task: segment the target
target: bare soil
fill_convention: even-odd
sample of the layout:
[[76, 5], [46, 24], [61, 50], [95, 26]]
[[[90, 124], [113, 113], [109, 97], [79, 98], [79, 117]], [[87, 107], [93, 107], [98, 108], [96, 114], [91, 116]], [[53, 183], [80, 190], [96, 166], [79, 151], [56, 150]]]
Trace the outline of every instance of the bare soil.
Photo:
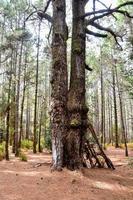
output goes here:
[[[133, 168], [129, 167], [128, 163], [128, 159], [124, 157], [124, 150], [120, 149], [116, 149], [110, 148], [107, 152], [116, 167], [116, 170], [102, 169], [86, 169], [79, 171], [69, 171], [65, 169], [61, 172], [50, 172], [51, 155], [45, 152], [43, 153], [34, 155], [30, 152], [27, 153], [28, 158], [28, 162], [23, 162], [16, 158], [12, 154], [10, 161], [4, 161], [6, 160], [0, 162], [0, 200], [133, 200]], [[133, 156], [133, 151], [129, 151], [129, 157]], [[41, 165], [37, 163], [42, 163]]]

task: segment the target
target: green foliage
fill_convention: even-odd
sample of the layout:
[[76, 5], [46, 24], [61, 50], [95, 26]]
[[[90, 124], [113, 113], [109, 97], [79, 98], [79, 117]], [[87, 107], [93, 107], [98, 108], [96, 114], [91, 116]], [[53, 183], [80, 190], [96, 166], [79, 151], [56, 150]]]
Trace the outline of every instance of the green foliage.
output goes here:
[[[40, 149], [41, 151], [39, 152], [43, 152], [43, 150], [45, 147], [45, 143], [44, 138], [41, 138], [40, 145]], [[37, 150], [38, 148], [38, 143], [37, 145]]]
[[132, 150], [133, 150], [133, 143], [129, 143], [127, 144], [129, 149]]
[[28, 162], [26, 161], [28, 160], [26, 154], [23, 152], [21, 152], [19, 156], [20, 160], [24, 162]]
[[46, 148], [50, 150], [52, 149], [52, 145], [51, 136], [51, 131], [48, 129], [46, 132], [44, 144], [45, 148]]
[[5, 143], [4, 141], [1, 145], [0, 143], [0, 161], [2, 161], [4, 159], [5, 155]]
[[33, 145], [33, 142], [29, 140], [22, 140], [21, 144], [21, 148], [24, 149], [32, 149]]
[[109, 149], [107, 148], [112, 147], [112, 144], [110, 143], [108, 144], [107, 142], [105, 145], [105, 149]]
[[[131, 150], [133, 150], [133, 143], [127, 143], [127, 147]], [[125, 145], [122, 143], [118, 146], [122, 149], [125, 149]]]

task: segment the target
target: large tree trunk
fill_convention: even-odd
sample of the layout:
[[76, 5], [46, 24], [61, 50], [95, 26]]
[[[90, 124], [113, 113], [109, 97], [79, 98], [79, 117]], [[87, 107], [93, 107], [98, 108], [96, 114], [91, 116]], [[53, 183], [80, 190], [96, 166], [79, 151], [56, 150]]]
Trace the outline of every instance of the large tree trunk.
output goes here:
[[[53, 164], [53, 169], [61, 169], [62, 166], [66, 166], [68, 169], [73, 170], [81, 168], [85, 163], [86, 165], [83, 155], [86, 143], [85, 134], [88, 127], [100, 149], [101, 153], [107, 164], [107, 166], [114, 169], [114, 168], [111, 162], [106, 156], [101, 147], [98, 141], [97, 137], [93, 128], [89, 123], [87, 119], [87, 114], [88, 110], [85, 101], [85, 41], [86, 37], [85, 32], [85, 20], [79, 17], [85, 14], [85, 8], [86, 0], [72, 0], [73, 20], [72, 40], [71, 61], [71, 67], [70, 88], [68, 94], [68, 102], [67, 99], [67, 76], [66, 53], [66, 47], [65, 32], [66, 28], [65, 21], [65, 1], [57, 1], [53, 1], [53, 8], [54, 12], [53, 17], [53, 33], [52, 54], [53, 58], [52, 73], [51, 86], [52, 84], [52, 93], [51, 97], [52, 103], [51, 119], [52, 131], [52, 142]], [[96, 160], [101, 168], [101, 165], [95, 153]], [[67, 108], [65, 107], [67, 102]], [[67, 129], [67, 135], [66, 132], [66, 127]]]
[[68, 95], [68, 119], [69, 121], [67, 139], [67, 144], [66, 163], [65, 163], [68, 168], [72, 170], [80, 168], [83, 164], [82, 159], [82, 142], [84, 134], [86, 131], [86, 125], [87, 114], [88, 110], [85, 103], [85, 24], [84, 19], [81, 19], [78, 17], [84, 15], [85, 11], [85, 1], [79, 0], [78, 1], [74, 0], [72, 2], [73, 19], [72, 42], [71, 63], [71, 68], [70, 87]]
[[52, 139], [52, 157], [53, 169], [55, 169], [60, 170], [63, 164], [63, 136], [65, 135], [66, 131], [66, 114], [67, 94], [67, 90], [68, 86], [67, 79], [67, 59], [66, 52], [67, 28], [65, 20], [65, 11], [66, 9], [65, 0], [54, 0], [52, 1], [53, 5], [53, 27], [52, 48], [52, 63], [51, 92], [51, 117]]

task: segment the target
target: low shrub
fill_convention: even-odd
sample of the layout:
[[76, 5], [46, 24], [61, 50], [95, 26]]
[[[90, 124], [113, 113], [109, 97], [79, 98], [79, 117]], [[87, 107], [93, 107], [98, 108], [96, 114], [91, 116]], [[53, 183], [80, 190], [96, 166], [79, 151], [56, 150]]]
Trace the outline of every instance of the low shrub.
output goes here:
[[0, 161], [2, 161], [3, 160], [5, 156], [4, 152], [1, 152], [0, 150]]
[[21, 152], [19, 156], [20, 160], [26, 162], [27, 162], [28, 158], [27, 160], [27, 155], [23, 152]]
[[127, 144], [129, 149], [132, 150], [133, 150], [133, 143], [129, 143]]
[[4, 159], [5, 155], [5, 142], [4, 142], [0, 144], [0, 161], [2, 161]]
[[21, 148], [24, 149], [32, 149], [33, 147], [33, 142], [29, 140], [22, 140], [21, 144]]

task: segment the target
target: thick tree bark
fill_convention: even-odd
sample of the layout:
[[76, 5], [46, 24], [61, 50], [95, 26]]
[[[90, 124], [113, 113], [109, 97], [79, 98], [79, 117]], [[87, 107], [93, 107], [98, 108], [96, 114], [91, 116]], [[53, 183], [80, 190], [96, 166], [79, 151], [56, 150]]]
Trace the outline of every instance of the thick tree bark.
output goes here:
[[79, 168], [83, 166], [82, 153], [82, 147], [83, 137], [86, 131], [87, 121], [86, 123], [87, 118], [87, 114], [88, 110], [86, 106], [85, 99], [85, 37], [86, 39], [85, 32], [85, 24], [84, 19], [81, 19], [78, 17], [84, 15], [85, 11], [85, 1], [79, 0], [78, 1], [74, 0], [72, 2], [73, 21], [72, 40], [71, 64], [71, 68], [70, 87], [68, 95], [68, 115], [69, 121], [67, 138], [67, 142], [66, 165], [69, 169], [74, 170]]
[[[52, 93], [51, 97], [52, 103], [51, 119], [52, 133], [52, 142], [53, 164], [53, 169], [61, 169], [62, 166], [66, 166], [68, 169], [73, 170], [81, 168], [85, 165], [83, 155], [85, 147], [86, 142], [85, 136], [88, 126], [95, 140], [98, 145], [104, 159], [107, 164], [107, 166], [114, 169], [112, 163], [107, 157], [100, 146], [96, 135], [92, 126], [88, 123], [87, 116], [88, 111], [85, 100], [85, 45], [86, 41], [85, 26], [85, 20], [79, 17], [85, 14], [85, 8], [86, 0], [72, 0], [73, 23], [72, 37], [71, 60], [71, 68], [70, 87], [68, 93], [68, 102], [67, 99], [67, 76], [66, 53], [66, 41], [65, 28], [66, 30], [64, 10], [65, 12], [65, 1], [53, 1], [53, 8], [54, 12], [53, 17], [53, 33], [52, 54], [53, 58], [52, 73], [51, 86], [52, 84]], [[67, 102], [67, 108], [65, 107]], [[67, 129], [67, 135], [66, 132], [66, 127]]]
[[52, 47], [52, 62], [51, 89], [51, 117], [52, 139], [52, 168], [55, 169], [60, 170], [63, 165], [63, 137], [65, 136], [66, 130], [66, 115], [67, 93], [68, 86], [67, 79], [67, 59], [66, 52], [67, 28], [65, 20], [65, 15], [66, 9], [65, 0], [54, 0], [52, 1], [53, 5], [53, 26]]

